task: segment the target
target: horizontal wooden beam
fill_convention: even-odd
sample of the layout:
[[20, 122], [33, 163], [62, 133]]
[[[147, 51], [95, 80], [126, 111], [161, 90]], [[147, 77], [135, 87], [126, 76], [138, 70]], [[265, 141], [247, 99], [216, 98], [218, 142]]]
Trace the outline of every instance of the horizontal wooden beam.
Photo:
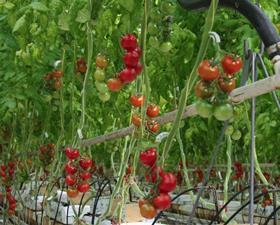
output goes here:
[[[230, 98], [233, 103], [240, 103], [251, 98], [266, 94], [278, 89], [280, 89], [280, 75], [275, 75], [270, 77], [242, 87], [238, 88], [234, 90], [230, 93]], [[124, 137], [132, 134], [135, 128], [133, 125], [129, 127], [125, 128], [106, 134], [92, 138], [88, 139], [82, 141], [82, 146], [89, 146]], [[162, 116], [155, 118], [161, 125], [174, 121], [176, 116], [177, 110], [167, 113]], [[182, 119], [193, 116], [198, 115], [194, 104], [191, 105], [187, 106], [184, 112]]]

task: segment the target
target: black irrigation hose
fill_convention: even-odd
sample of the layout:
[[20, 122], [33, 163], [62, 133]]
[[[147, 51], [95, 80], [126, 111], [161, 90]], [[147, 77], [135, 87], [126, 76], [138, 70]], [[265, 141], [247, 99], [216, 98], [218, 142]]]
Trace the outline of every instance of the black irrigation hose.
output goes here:
[[45, 178], [40, 185], [39, 184], [38, 190], [35, 197], [35, 220], [37, 225], [40, 225], [38, 224], [37, 211], [37, 205], [38, 201], [37, 203], [39, 192], [40, 194], [40, 189], [41, 189], [46, 180]]
[[92, 218], [91, 225], [94, 225], [96, 213], [97, 207], [98, 202], [100, 197], [101, 197], [102, 193], [107, 185], [109, 184], [109, 186], [111, 186], [110, 183], [111, 183], [109, 179], [107, 178], [105, 178], [101, 183], [99, 186], [98, 191], [97, 191], [94, 203], [92, 214]]
[[[172, 202], [173, 202], [181, 196], [192, 191], [195, 191], [201, 189], [206, 189], [214, 191], [214, 197], [215, 201], [216, 211], [218, 211], [218, 205], [216, 192], [215, 188], [214, 188], [210, 186], [205, 186], [207, 187], [201, 187], [191, 188], [184, 191], [175, 196], [171, 201]], [[160, 211], [153, 221], [154, 222], [150, 225], [155, 225], [157, 221], [158, 221], [160, 217], [164, 216], [164, 211]]]
[[[235, 216], [239, 214], [242, 210], [250, 204], [250, 201], [247, 201], [246, 204], [242, 205], [231, 217], [230, 215], [230, 218], [223, 224], [226, 225], [231, 222], [232, 218], [233, 220]], [[271, 190], [267, 192], [263, 193], [258, 194], [260, 195], [255, 196], [254, 200], [255, 202], [260, 198], [264, 196], [269, 193], [279, 192], [280, 190], [280, 189], [274, 189], [276, 190]]]
[[65, 183], [63, 181], [62, 190], [60, 194], [60, 197], [59, 198], [57, 207], [55, 217], [53, 223], [53, 225], [57, 224], [56, 223], [58, 214], [59, 208], [61, 201], [62, 196]]
[[[219, 5], [225, 7], [231, 8], [233, 10], [237, 11], [247, 18], [257, 31], [265, 46], [267, 48], [280, 42], [279, 36], [275, 28], [268, 18], [258, 6], [249, 0], [219, 0]], [[185, 9], [190, 10], [195, 10], [199, 9], [208, 8], [212, 0], [177, 0], [180, 5]], [[269, 55], [271, 59], [275, 56], [280, 54], [280, 51], [276, 49], [276, 52], [274, 52]]]
[[[218, 155], [220, 151], [220, 145], [221, 145], [227, 128], [229, 123], [227, 120], [225, 123], [224, 121], [224, 125], [222, 129], [222, 130], [218, 139], [212, 155], [210, 164], [207, 170], [207, 172], [202, 184], [202, 187], [203, 187], [207, 186], [210, 174], [213, 167], [216, 161]], [[200, 198], [202, 195], [204, 191], [204, 188], [201, 188], [198, 193], [196, 200], [189, 218], [187, 224], [192, 224], [192, 218], [194, 217], [196, 209], [198, 206]]]
[[[274, 220], [276, 218], [277, 220], [276, 216], [278, 211], [280, 210], [280, 206], [279, 206], [275, 209], [274, 210], [267, 218], [264, 224], [262, 225], [268, 225], [268, 224], [273, 216], [274, 216]], [[276, 223], [277, 225], [277, 221], [276, 219]]]

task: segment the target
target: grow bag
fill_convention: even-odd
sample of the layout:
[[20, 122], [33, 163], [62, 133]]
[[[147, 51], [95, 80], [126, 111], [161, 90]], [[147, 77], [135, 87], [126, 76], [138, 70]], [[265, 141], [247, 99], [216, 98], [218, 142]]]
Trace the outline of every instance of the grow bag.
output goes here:
[[[276, 55], [280, 55], [280, 38], [274, 26], [260, 8], [249, 0], [219, 0], [219, 6], [227, 7], [239, 12], [247, 18], [257, 31], [265, 46], [271, 59], [275, 57]], [[179, 4], [185, 9], [190, 10], [204, 9], [210, 6], [211, 0], [178, 0]]]

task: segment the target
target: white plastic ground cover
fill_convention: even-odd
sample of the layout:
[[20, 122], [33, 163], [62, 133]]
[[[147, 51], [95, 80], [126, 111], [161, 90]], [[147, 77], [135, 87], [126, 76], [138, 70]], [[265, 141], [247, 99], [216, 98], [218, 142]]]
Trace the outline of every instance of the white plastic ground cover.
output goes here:
[[[65, 224], [66, 224], [67, 220], [67, 206], [62, 206], [60, 203], [57, 217], [57, 221], [62, 223]], [[46, 211], [47, 215], [51, 218], [54, 219], [55, 217], [58, 205], [58, 204], [59, 203], [51, 201], [53, 202], [49, 202], [49, 206]], [[76, 212], [78, 213], [79, 210], [80, 206], [78, 205], [74, 205], [76, 206], [70, 206], [68, 210], [68, 224], [73, 224], [74, 222], [75, 216], [73, 208], [74, 207]], [[82, 217], [86, 214], [90, 213], [90, 207], [91, 206], [87, 205], [82, 209], [80, 209], [81, 210], [80, 215], [80, 217]]]

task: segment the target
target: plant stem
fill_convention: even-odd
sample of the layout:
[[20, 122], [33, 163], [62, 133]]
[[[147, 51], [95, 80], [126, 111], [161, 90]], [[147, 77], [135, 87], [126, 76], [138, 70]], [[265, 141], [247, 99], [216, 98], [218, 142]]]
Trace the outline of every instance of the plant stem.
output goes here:
[[196, 80], [196, 74], [197, 68], [199, 64], [203, 59], [205, 56], [209, 42], [210, 38], [209, 37], [209, 32], [213, 29], [215, 15], [218, 4], [218, 0], [212, 0], [211, 3], [206, 19], [205, 26], [199, 50], [194, 67], [193, 68], [190, 75], [186, 81], [185, 86], [182, 90], [181, 93], [179, 100], [178, 113], [177, 111], [176, 117], [170, 132], [165, 143], [162, 155], [161, 162], [161, 166], [164, 166], [164, 163], [172, 144], [172, 142], [176, 133], [179, 128], [180, 123], [186, 104], [187, 104], [188, 96], [193, 87]]

